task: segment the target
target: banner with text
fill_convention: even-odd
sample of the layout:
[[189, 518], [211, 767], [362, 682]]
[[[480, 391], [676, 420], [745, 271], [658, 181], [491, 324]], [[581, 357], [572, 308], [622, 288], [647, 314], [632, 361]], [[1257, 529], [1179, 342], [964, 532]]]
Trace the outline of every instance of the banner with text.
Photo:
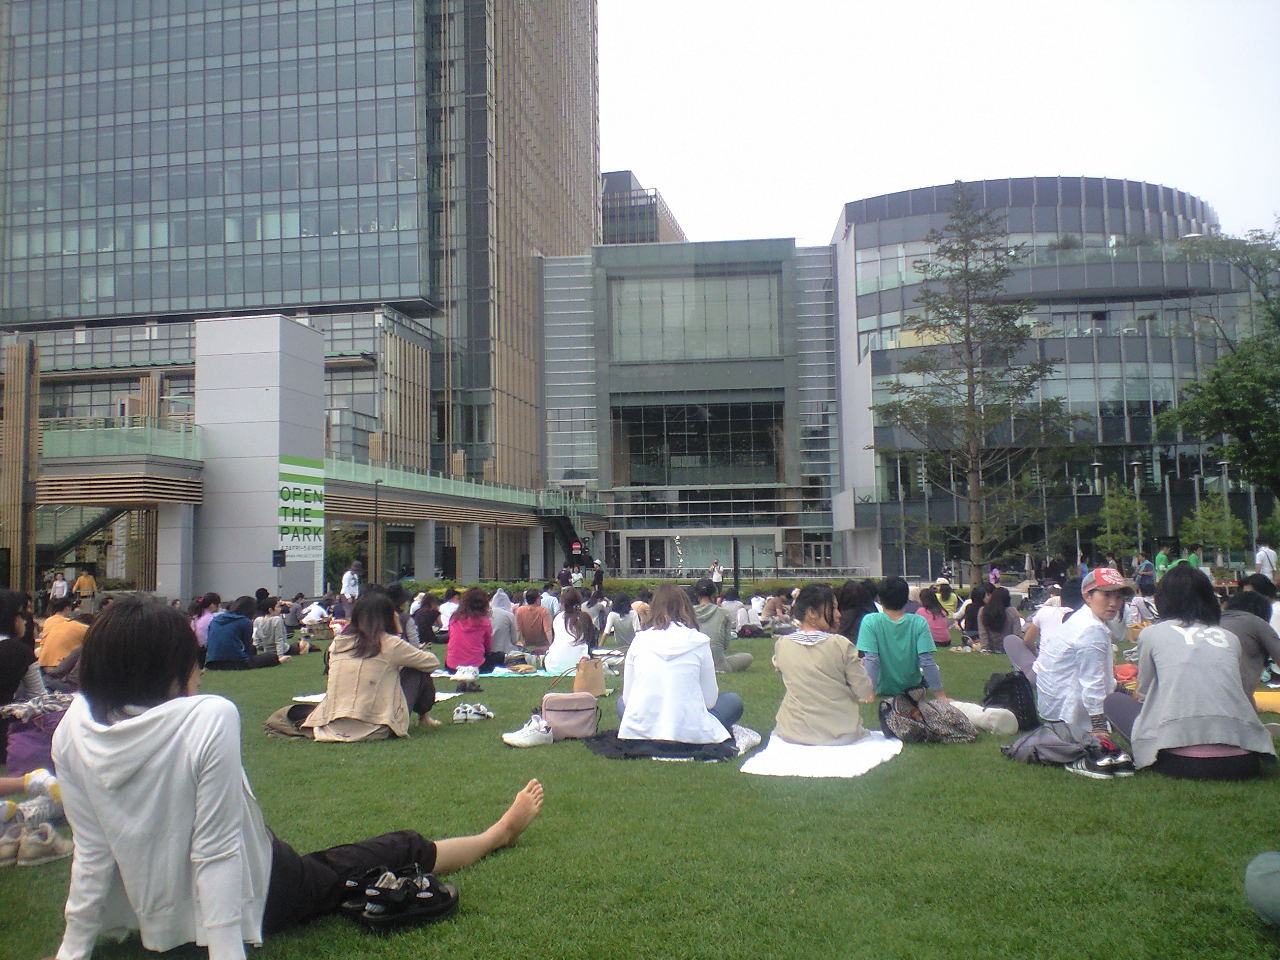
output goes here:
[[286, 551], [286, 562], [323, 561], [325, 545], [324, 520], [324, 462], [319, 460], [281, 456], [279, 472], [279, 549]]

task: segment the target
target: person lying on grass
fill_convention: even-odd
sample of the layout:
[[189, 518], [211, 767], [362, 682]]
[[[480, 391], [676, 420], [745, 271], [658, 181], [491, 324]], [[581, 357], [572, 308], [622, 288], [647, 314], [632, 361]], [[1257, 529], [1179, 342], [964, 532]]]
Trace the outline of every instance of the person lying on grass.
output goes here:
[[248, 944], [338, 909], [344, 896], [344, 881], [383, 865], [392, 871], [418, 864], [423, 871], [445, 873], [470, 865], [494, 850], [514, 843], [542, 809], [543, 787], [531, 779], [504, 814], [483, 833], [431, 842], [409, 829], [301, 856], [268, 829], [241, 765], [240, 720], [235, 704], [219, 696], [199, 695], [195, 637], [180, 613], [152, 600], [124, 596], [97, 619], [87, 635], [83, 658], [83, 696], [77, 697], [55, 733], [53, 751], [63, 803], [76, 843], [65, 913], [66, 927], [56, 960], [89, 958], [98, 937], [138, 930], [145, 948], [161, 952], [192, 941], [207, 948], [210, 960], [243, 960]]

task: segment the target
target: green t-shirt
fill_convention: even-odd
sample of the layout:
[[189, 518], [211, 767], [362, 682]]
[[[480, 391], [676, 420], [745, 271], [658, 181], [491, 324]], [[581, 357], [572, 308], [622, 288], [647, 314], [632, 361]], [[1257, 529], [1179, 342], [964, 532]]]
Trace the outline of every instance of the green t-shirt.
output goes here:
[[933, 652], [935, 648], [927, 622], [921, 617], [911, 613], [903, 616], [896, 623], [884, 614], [879, 612], [864, 616], [859, 630], [857, 649], [865, 653], [877, 653], [879, 657], [879, 671], [875, 693], [882, 695], [895, 695], [923, 682], [923, 676], [919, 666], [919, 654]]
[[1194, 569], [1198, 569], [1200, 565], [1199, 556], [1195, 553], [1190, 551], [1185, 558], [1187, 563]]
[[1169, 567], [1169, 560], [1168, 556], [1163, 550], [1156, 554], [1154, 561], [1155, 570], [1157, 577], [1162, 577]]

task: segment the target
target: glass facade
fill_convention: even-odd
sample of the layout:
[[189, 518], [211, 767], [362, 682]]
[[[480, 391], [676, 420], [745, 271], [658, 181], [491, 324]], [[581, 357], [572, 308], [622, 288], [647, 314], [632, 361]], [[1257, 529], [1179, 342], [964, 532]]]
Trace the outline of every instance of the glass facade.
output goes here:
[[609, 280], [609, 318], [611, 334], [611, 356], [614, 361], [643, 361], [765, 357], [777, 355], [779, 347], [781, 275], [753, 272], [709, 274], [701, 273], [692, 276], [620, 277]]
[[0, 319], [10, 324], [33, 320], [204, 312], [336, 302], [424, 300], [428, 295], [425, 204], [427, 138], [420, 103], [425, 51], [420, 4], [412, 0], [325, 0], [304, 10], [286, 1], [227, 4], [133, 0], [15, 0], [9, 5], [8, 112], [5, 131], [6, 233], [0, 289]]
[[[996, 211], [1006, 225], [1010, 245], [1022, 245], [1024, 255], [1005, 288], [1036, 303], [1023, 321], [1032, 333], [1027, 359], [1052, 362], [1053, 370], [1039, 382], [1037, 399], [1061, 399], [1075, 418], [1072, 438], [1082, 452], [1057, 475], [1038, 478], [1055, 523], [1074, 511], [1091, 512], [1104, 484], [1118, 478], [1141, 491], [1158, 523], [1147, 535], [1173, 536], [1177, 517], [1190, 510], [1205, 477], [1215, 473], [1204, 439], [1158, 431], [1155, 417], [1174, 406], [1181, 390], [1202, 376], [1218, 357], [1223, 335], [1248, 333], [1256, 319], [1246, 286], [1227, 264], [1190, 260], [1176, 243], [1181, 236], [1217, 232], [1217, 214], [1200, 199], [1169, 188], [1127, 180], [1055, 177], [988, 181], [964, 185], [984, 207]], [[869, 426], [878, 445], [909, 448], [915, 445], [874, 424], [866, 405], [890, 399], [889, 385], [919, 344], [901, 325], [912, 312], [921, 276], [916, 263], [931, 253], [926, 234], [945, 225], [953, 187], [948, 184], [846, 204], [838, 254], [854, 282], [841, 290], [840, 323], [847, 344], [857, 337], [856, 355], [846, 347], [850, 371], [845, 432], [865, 437]], [[842, 486], [857, 506], [842, 518], [842, 531], [878, 530], [877, 557], [866, 539], [852, 561], [889, 572], [931, 577], [942, 560], [911, 539], [909, 531], [918, 524], [960, 522], [956, 502], [944, 491], [923, 487], [918, 453], [846, 459]], [[1050, 539], [1047, 530], [1028, 535], [1029, 542]], [[950, 489], [963, 494], [962, 477]]]
[[732, 538], [739, 541], [741, 566], [776, 566], [817, 568], [837, 562], [831, 534], [831, 502], [837, 467], [837, 405], [834, 260], [831, 248], [797, 249], [792, 241], [767, 240], [700, 244], [643, 244], [596, 247], [592, 257], [548, 259], [543, 274], [548, 474], [554, 484], [598, 488], [610, 516], [605, 561], [634, 571], [703, 569], [715, 557], [729, 564]]

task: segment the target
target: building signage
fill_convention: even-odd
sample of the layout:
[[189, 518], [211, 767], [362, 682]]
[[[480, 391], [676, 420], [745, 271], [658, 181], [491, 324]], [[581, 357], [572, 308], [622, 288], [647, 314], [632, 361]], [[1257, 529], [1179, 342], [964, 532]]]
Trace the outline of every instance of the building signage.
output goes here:
[[324, 463], [320, 460], [281, 456], [279, 463], [279, 493], [278, 514], [279, 548], [284, 551], [288, 562], [323, 561], [325, 545], [324, 522]]

